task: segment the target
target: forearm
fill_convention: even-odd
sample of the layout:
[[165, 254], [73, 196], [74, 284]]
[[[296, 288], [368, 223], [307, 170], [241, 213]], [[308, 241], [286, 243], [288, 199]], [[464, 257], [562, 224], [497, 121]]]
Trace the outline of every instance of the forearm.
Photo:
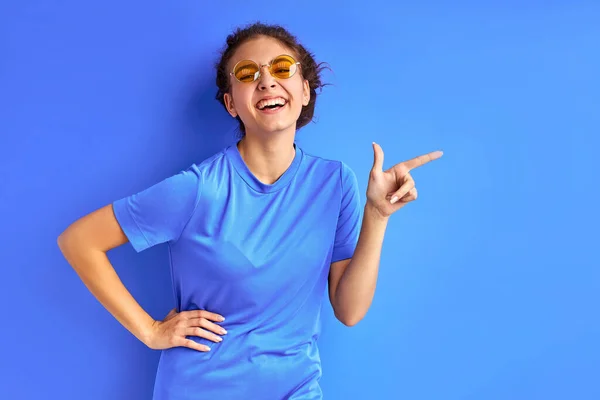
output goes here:
[[362, 225], [356, 249], [352, 258], [339, 281], [335, 294], [335, 313], [349, 325], [353, 325], [359, 322], [366, 314], [372, 302], [374, 296], [378, 274], [381, 253], [384, 236], [389, 218], [381, 216], [377, 211], [372, 209], [367, 205], [364, 210]]
[[66, 259], [86, 286], [95, 297], [121, 324], [143, 343], [147, 343], [154, 320], [137, 302], [123, 284], [104, 251], [86, 248], [80, 244], [73, 243], [73, 240], [61, 238], [58, 245]]

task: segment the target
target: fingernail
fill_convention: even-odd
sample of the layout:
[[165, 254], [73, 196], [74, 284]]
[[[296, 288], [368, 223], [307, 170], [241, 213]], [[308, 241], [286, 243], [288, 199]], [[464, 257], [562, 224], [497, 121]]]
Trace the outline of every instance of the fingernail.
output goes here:
[[390, 199], [391, 204], [393, 204], [398, 201], [398, 197], [397, 196], [393, 196], [395, 197], [392, 197], [391, 201]]
[[222, 315], [219, 319], [220, 322], [224, 321], [225, 319]]
[[220, 342], [224, 339], [220, 337], [217, 337], [217, 341]]
[[207, 346], [205, 346], [206, 351], [211, 351], [211, 348]]
[[223, 334], [227, 334], [227, 331], [224, 329], [222, 329], [221, 332]]

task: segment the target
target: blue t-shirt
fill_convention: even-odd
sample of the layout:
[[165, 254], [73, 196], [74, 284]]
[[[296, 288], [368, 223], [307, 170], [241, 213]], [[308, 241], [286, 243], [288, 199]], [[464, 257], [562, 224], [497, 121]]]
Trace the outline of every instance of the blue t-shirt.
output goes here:
[[209, 346], [212, 351], [205, 352], [179, 347], [162, 350], [154, 388], [154, 400], [241, 399], [271, 400], [294, 399], [322, 399], [320, 385], [321, 367], [317, 342], [320, 332], [320, 310], [325, 298], [330, 263], [352, 257], [358, 240], [362, 212], [360, 195], [355, 174], [345, 163], [308, 155], [295, 143], [295, 157], [286, 172], [273, 184], [264, 184], [250, 172], [235, 143], [199, 164], [195, 164], [140, 192], [115, 201], [113, 205], [116, 217], [134, 249], [138, 252], [161, 243], [167, 243], [177, 311], [202, 309], [224, 315], [225, 321], [220, 323], [228, 332], [220, 343], [193, 336], [188, 337]]

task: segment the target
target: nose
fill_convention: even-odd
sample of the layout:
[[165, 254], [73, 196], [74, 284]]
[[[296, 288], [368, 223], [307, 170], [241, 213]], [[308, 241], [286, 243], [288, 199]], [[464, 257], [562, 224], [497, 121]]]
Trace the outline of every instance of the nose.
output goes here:
[[260, 68], [260, 75], [259, 79], [258, 86], [260, 90], [264, 90], [269, 87], [273, 88], [274, 86], [275, 88], [276, 81], [274, 77], [270, 74], [269, 67], [268, 65], [262, 65]]

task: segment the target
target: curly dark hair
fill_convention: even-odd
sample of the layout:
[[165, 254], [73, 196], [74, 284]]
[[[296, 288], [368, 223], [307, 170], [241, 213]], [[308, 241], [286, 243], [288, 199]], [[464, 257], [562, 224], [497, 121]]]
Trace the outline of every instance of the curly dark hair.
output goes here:
[[[283, 27], [279, 25], [270, 25], [259, 22], [255, 22], [244, 27], [239, 27], [227, 37], [226, 44], [220, 52], [220, 60], [215, 64], [217, 92], [216, 98], [225, 108], [224, 94], [230, 92], [229, 72], [226, 68], [235, 51], [244, 43], [259, 36], [267, 36], [276, 39], [296, 53], [301, 66], [299, 70], [304, 78], [309, 82], [310, 92], [310, 99], [308, 105], [304, 106], [297, 121], [296, 131], [313, 120], [314, 112], [317, 96], [316, 90], [326, 86], [321, 80], [321, 71], [326, 68], [331, 69], [324, 63], [317, 64], [312, 53], [299, 43], [296, 37]], [[241, 137], [245, 136], [245, 127], [238, 114], [239, 130]]]

